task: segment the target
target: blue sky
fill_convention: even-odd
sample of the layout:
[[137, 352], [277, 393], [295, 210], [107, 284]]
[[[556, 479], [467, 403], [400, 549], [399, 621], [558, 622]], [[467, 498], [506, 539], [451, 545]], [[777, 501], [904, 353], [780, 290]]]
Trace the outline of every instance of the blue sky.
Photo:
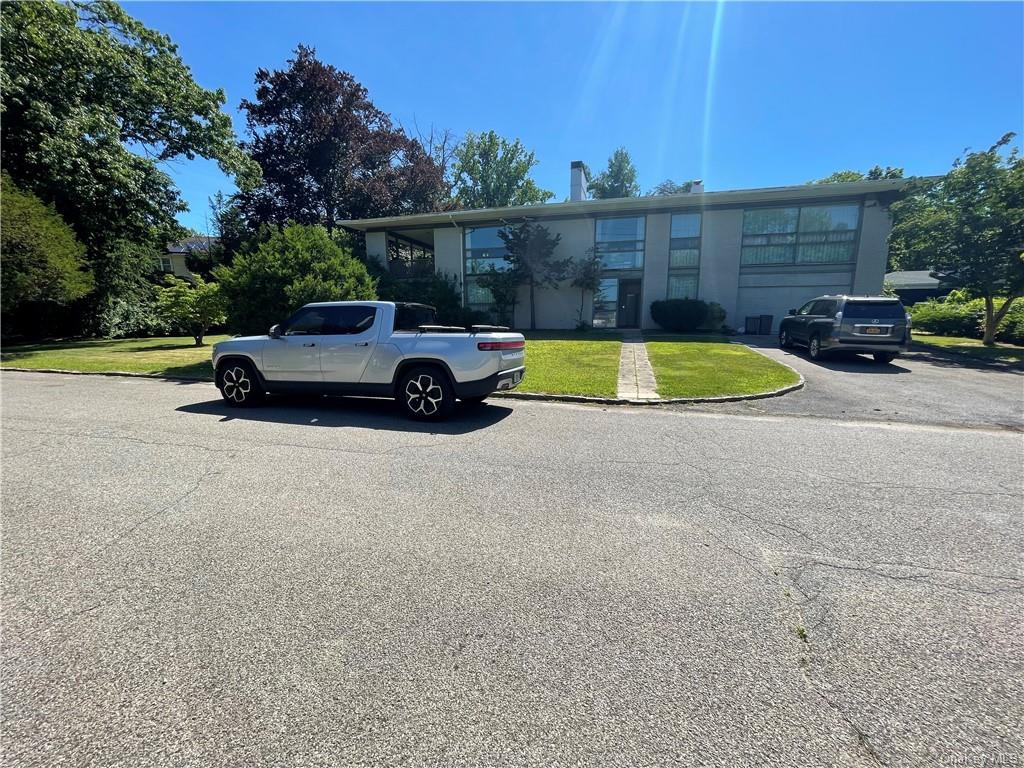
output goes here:
[[[886, 3], [510, 4], [128, 3], [129, 13], [172, 37], [202, 86], [224, 88], [237, 132], [245, 130], [238, 102], [252, 95], [256, 68], [281, 68], [299, 42], [314, 46], [322, 59], [350, 72], [368, 88], [375, 104], [406, 126], [447, 128], [458, 134], [491, 129], [520, 139], [538, 155], [535, 179], [562, 200], [568, 195], [569, 162], [580, 158], [596, 170], [620, 144], [631, 151], [644, 191], [664, 179], [703, 178], [709, 190], [796, 184], [845, 168], [866, 169], [875, 164], [904, 166], [908, 174], [941, 173], [964, 148], [986, 148], [1008, 130], [1024, 134], [1024, 4]], [[207, 197], [234, 188], [213, 163], [197, 160], [168, 167], [193, 210], [180, 218], [186, 225], [204, 230]]]

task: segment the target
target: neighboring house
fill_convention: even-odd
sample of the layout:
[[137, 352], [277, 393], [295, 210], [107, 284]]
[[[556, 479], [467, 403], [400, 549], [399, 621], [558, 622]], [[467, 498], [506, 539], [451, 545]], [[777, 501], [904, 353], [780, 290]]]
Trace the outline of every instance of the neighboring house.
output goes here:
[[191, 280], [192, 274], [187, 266], [187, 256], [194, 252], [206, 252], [218, 242], [216, 238], [200, 236], [191, 236], [181, 240], [168, 244], [164, 254], [156, 258], [156, 267], [158, 272], [168, 274]]
[[[585, 300], [583, 320], [597, 327], [656, 328], [650, 314], [651, 303], [659, 299], [693, 297], [720, 304], [727, 313], [726, 324], [743, 329], [745, 316], [772, 314], [774, 328], [787, 311], [818, 295], [834, 293], [878, 294], [882, 291], [890, 223], [887, 205], [906, 180], [883, 180], [704, 193], [700, 184], [689, 193], [669, 196], [588, 200], [582, 163], [572, 163], [569, 203], [435, 213], [339, 222], [348, 229], [365, 232], [367, 253], [400, 277], [427, 269], [457, 277], [466, 307], [491, 311], [491, 297], [476, 278], [492, 265], [501, 270], [507, 266], [499, 229], [528, 220], [542, 224], [562, 237], [555, 257], [580, 258], [593, 247], [606, 265], [599, 293]], [[564, 330], [576, 326], [581, 294], [567, 282], [558, 288], [537, 291], [537, 327]], [[528, 293], [522, 287], [514, 324], [519, 328], [529, 324]]]
[[930, 275], [931, 270], [917, 270], [913, 271], [898, 271], [885, 274], [885, 282], [890, 284], [905, 305], [909, 305], [929, 299], [948, 295], [953, 288]]

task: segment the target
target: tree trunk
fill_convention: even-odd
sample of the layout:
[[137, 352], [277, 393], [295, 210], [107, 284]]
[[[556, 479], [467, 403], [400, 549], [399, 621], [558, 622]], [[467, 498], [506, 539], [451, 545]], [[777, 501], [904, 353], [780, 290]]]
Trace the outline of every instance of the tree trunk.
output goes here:
[[196, 347], [203, 346], [204, 331], [201, 331], [193, 333], [194, 342]]
[[585, 289], [581, 288], [581, 303], [579, 313], [578, 322], [581, 326], [583, 323], [582, 319], [585, 306]]
[[985, 296], [985, 316], [984, 325], [983, 344], [987, 346], [993, 346], [995, 343], [995, 337], [999, 324], [1007, 314], [1017, 295], [1011, 295], [1007, 297], [998, 311], [994, 311], [994, 301], [992, 296]]

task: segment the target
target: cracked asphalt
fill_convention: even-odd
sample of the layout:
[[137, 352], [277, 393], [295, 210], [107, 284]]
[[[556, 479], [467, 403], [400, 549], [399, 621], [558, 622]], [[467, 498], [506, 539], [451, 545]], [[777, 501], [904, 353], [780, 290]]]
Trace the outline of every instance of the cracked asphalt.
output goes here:
[[640, 766], [644, 765], [903, 766], [1020, 764], [1024, 693], [1021, 574], [1024, 435], [998, 422], [1020, 418], [1020, 401], [998, 418], [945, 426], [847, 413], [841, 420], [779, 412], [608, 408], [501, 400], [434, 427], [406, 422], [385, 401], [287, 400], [244, 412], [225, 408], [211, 384], [4, 372], [2, 385], [2, 761], [5, 766]]

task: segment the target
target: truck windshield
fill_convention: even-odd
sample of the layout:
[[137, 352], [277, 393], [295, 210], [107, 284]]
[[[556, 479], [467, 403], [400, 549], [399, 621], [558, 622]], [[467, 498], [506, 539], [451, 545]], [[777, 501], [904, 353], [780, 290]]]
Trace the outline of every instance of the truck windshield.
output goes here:
[[844, 308], [843, 316], [849, 318], [903, 319], [905, 315], [904, 307], [899, 301], [892, 302], [847, 302]]
[[415, 331], [422, 325], [437, 325], [435, 308], [423, 305], [397, 305], [394, 331]]

